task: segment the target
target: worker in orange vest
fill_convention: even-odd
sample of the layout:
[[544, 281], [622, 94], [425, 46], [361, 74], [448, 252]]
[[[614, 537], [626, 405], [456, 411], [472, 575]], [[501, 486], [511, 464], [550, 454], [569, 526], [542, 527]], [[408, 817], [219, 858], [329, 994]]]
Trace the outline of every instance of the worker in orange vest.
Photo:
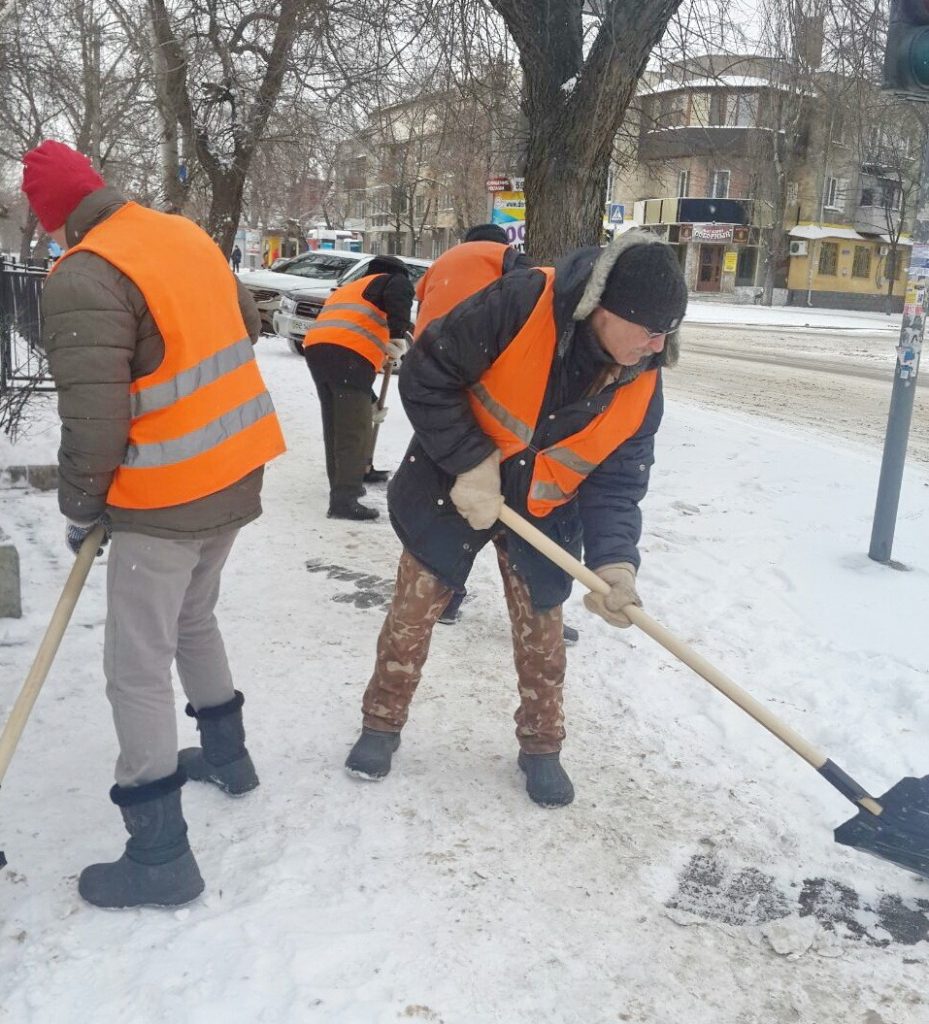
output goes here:
[[[59, 457], [59, 506], [67, 518], [66, 542], [74, 553], [98, 525], [109, 543], [103, 667], [120, 747], [110, 799], [119, 807], [130, 837], [118, 861], [92, 865], [80, 873], [79, 891], [87, 901], [100, 907], [177, 906], [196, 898], [205, 886], [187, 837], [179, 790], [188, 777], [211, 783], [234, 795], [257, 787], [259, 780], [244, 741], [241, 692], [235, 689], [214, 611], [223, 568], [240, 528], [258, 517], [264, 464], [285, 450], [283, 436], [252, 350], [261, 328], [258, 310], [213, 240], [190, 220], [137, 206], [107, 186], [85, 156], [58, 142], [48, 140], [24, 156], [23, 190], [43, 227], [65, 250], [44, 285], [42, 340], [57, 387], [62, 429]], [[171, 665], [176, 668], [200, 734], [200, 746], [179, 751]]]
[[446, 314], [462, 301], [514, 269], [527, 269], [534, 265], [530, 259], [510, 246], [504, 229], [498, 224], [489, 223], [474, 226], [467, 231], [462, 242], [448, 250], [436, 259], [419, 280], [416, 287], [418, 306], [416, 324], [413, 334], [414, 340], [419, 338], [433, 321]]
[[494, 541], [510, 617], [520, 701], [515, 715], [519, 760], [530, 799], [547, 808], [571, 803], [575, 790], [559, 758], [564, 736], [563, 689], [566, 664], [561, 607], [571, 591], [571, 577], [497, 521], [504, 500], [551, 538], [585, 561], [611, 587], [608, 595], [587, 595], [585, 605], [615, 627], [631, 625], [621, 609], [640, 602], [636, 588], [641, 514], [662, 408], [661, 370], [676, 359], [676, 333], [686, 309], [688, 291], [674, 250], [649, 233], [629, 231], [604, 250], [595, 247], [570, 253], [554, 267], [509, 272], [430, 324], [410, 351], [401, 374], [400, 393], [415, 434], [388, 491], [391, 521], [403, 545], [394, 596], [379, 636], [374, 671], [362, 700], [362, 731], [345, 764], [351, 774], [371, 780], [387, 776], [427, 656], [432, 629], [452, 593], [462, 587], [479, 549]]
[[[535, 264], [529, 257], [511, 247], [504, 229], [499, 224], [487, 223], [474, 226], [467, 231], [463, 241], [438, 257], [417, 283], [418, 314], [413, 335], [417, 340], [433, 321], [445, 315], [461, 302], [512, 270], [530, 268]], [[464, 583], [453, 593], [437, 621], [450, 626], [459, 620], [461, 606], [468, 593]], [[563, 630], [565, 642], [571, 646], [578, 641], [578, 631], [565, 623]]]
[[368, 483], [386, 483], [388, 472], [372, 468], [373, 422], [380, 422], [386, 412], [372, 403], [374, 378], [393, 360], [397, 365], [408, 348], [407, 334], [411, 327], [411, 309], [414, 293], [407, 265], [396, 256], [376, 256], [370, 261], [363, 276], [333, 290], [304, 338], [304, 355], [317, 390], [321, 411], [327, 473], [330, 491], [328, 517], [368, 522], [379, 517], [377, 509], [358, 502]]

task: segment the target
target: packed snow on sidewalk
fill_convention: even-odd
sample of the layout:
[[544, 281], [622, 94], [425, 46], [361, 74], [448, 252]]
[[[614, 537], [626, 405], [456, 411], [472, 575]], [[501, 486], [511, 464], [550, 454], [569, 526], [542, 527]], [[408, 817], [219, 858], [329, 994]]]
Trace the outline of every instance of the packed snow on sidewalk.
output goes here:
[[[506, 612], [491, 552], [481, 554], [459, 625], [436, 628], [430, 659], [390, 778], [374, 786], [347, 777], [341, 765], [359, 729], [359, 708], [400, 549], [389, 525], [328, 521], [318, 406], [304, 364], [280, 342], [263, 340], [259, 357], [291, 447], [267, 472], [263, 518], [243, 531], [231, 559], [219, 608], [262, 786], [239, 801], [193, 782], [183, 790], [190, 837], [208, 887], [200, 901], [176, 911], [101, 912], [79, 900], [75, 874], [90, 861], [116, 858], [126, 837], [107, 795], [116, 751], [101, 675], [105, 570], [96, 565], [0, 793], [0, 840], [10, 864], [0, 875], [0, 1022], [15, 1024], [182, 1022], [385, 1024], [408, 1020], [448, 1024], [783, 1024], [924, 1024], [929, 1018], [929, 882], [833, 843], [831, 831], [855, 810], [800, 759], [641, 633], [614, 630], [588, 615], [576, 593], [566, 611], [582, 638], [569, 652], [565, 761], [579, 794], [567, 810], [544, 810], [529, 802], [517, 764], [512, 718], [516, 693]], [[907, 471], [894, 552], [909, 572], [869, 562], [867, 549], [880, 454], [749, 418], [669, 402], [645, 512], [641, 590], [648, 610], [879, 795], [902, 776], [927, 774], [929, 717], [929, 476]], [[0, 713], [8, 714], [70, 565], [54, 495], [0, 491], [0, 517], [22, 554], [25, 617], [0, 622]], [[393, 467], [402, 456], [410, 429], [394, 394], [376, 462]], [[54, 433], [36, 423], [22, 450], [54, 456]], [[178, 695], [178, 727], [185, 745], [196, 738]], [[368, 496], [385, 511], [383, 491]]]
[[706, 324], [745, 327], [827, 330], [899, 334], [902, 315], [874, 312], [795, 306], [766, 306], [701, 300], [700, 296], [692, 296], [688, 304], [687, 322], [691, 324]]

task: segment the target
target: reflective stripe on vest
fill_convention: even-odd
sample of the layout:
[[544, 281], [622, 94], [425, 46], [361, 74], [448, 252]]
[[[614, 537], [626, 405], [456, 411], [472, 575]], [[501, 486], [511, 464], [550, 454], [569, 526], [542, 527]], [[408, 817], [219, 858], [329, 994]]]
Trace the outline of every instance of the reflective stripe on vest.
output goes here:
[[[500, 356], [469, 391], [469, 403], [479, 425], [501, 451], [504, 460], [531, 448], [555, 356], [556, 336], [554, 313], [554, 270], [539, 268], [547, 276], [543, 291], [527, 321]], [[609, 406], [574, 434], [541, 451], [536, 451], [526, 507], [532, 516], [543, 517], [572, 499], [583, 480], [642, 426], [657, 383], [658, 370], [643, 372], [632, 381], [616, 389]]]
[[657, 384], [658, 370], [650, 370], [640, 374], [632, 381], [616, 389], [609, 406], [579, 432], [536, 454], [527, 510], [535, 516], [546, 516], [552, 509], [572, 499], [581, 483], [617, 448], [636, 433], [643, 423]]
[[[100, 256], [132, 280], [141, 293], [164, 343], [164, 358], [156, 370], [130, 384], [130, 424], [127, 448], [122, 465], [115, 472], [107, 496], [108, 504], [126, 508], [162, 508], [183, 504], [227, 488], [286, 449], [272, 402], [261, 377], [239, 308], [235, 280], [217, 246], [201, 229], [182, 216], [162, 214], [128, 203], [87, 233], [81, 243], [66, 252], [55, 269], [76, 252], [88, 251]], [[176, 265], [164, 257], [165, 252], [180, 254]], [[188, 266], [197, 266], [196, 274], [189, 273]]]
[[501, 243], [481, 241], [461, 243], [450, 249], [435, 260], [417, 284], [419, 304], [414, 331], [414, 340], [418, 339], [432, 321], [445, 315], [458, 304], [498, 279], [503, 275], [503, 263], [509, 247]]
[[370, 275], [337, 288], [328, 298], [316, 319], [306, 332], [304, 342], [305, 348], [318, 344], [335, 344], [351, 350], [367, 359], [378, 372], [386, 361], [389, 336], [387, 319], [381, 310], [363, 298], [363, 292], [377, 275]]

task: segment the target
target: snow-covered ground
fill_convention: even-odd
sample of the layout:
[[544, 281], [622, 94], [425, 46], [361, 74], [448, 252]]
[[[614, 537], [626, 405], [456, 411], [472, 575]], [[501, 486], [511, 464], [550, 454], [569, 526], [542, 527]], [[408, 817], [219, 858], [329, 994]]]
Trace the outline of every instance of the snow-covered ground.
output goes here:
[[796, 307], [792, 306], [770, 307], [705, 300], [696, 295], [691, 295], [687, 312], [687, 322], [705, 324], [730, 324], [750, 327], [835, 329], [861, 331], [885, 331], [900, 332], [901, 316], [897, 314], [888, 315], [876, 312]]
[[[78, 899], [74, 875], [88, 862], [117, 855], [124, 839], [117, 811], [107, 800], [115, 744], [100, 672], [104, 572], [95, 568], [0, 794], [0, 842], [11, 863], [0, 875], [0, 1023], [381, 1024], [410, 1020], [446, 1024], [825, 1024], [924, 1024], [929, 1018], [929, 882], [833, 843], [830, 830], [855, 812], [815, 772], [642, 634], [613, 630], [587, 614], [576, 594], [567, 610], [582, 639], [569, 653], [566, 762], [577, 788], [577, 802], [561, 811], [539, 809], [525, 796], [510, 719], [516, 700], [506, 614], [491, 554], [480, 556], [461, 623], [439, 628], [393, 774], [380, 785], [358, 784], [340, 766], [359, 726], [359, 706], [399, 549], [387, 521], [356, 526], [328, 520], [318, 406], [303, 362], [274, 340], [260, 344], [261, 364], [281, 415], [291, 450], [266, 473], [265, 516], [242, 533], [227, 571], [220, 609], [262, 787], [239, 801], [193, 783], [183, 792], [191, 839], [208, 887], [203, 899], [179, 911], [100, 912]], [[671, 399], [645, 515], [641, 590], [648, 609], [878, 794], [904, 775], [926, 774], [929, 721], [929, 474], [907, 470], [894, 553], [911, 571], [893, 571], [866, 558], [880, 450]], [[24, 574], [24, 618], [0, 621], [0, 713], [7, 714], [70, 565], [54, 494], [0, 492], [0, 520], [19, 545]], [[409, 428], [394, 396], [377, 463], [394, 466], [403, 453]], [[55, 435], [37, 425], [12, 455], [0, 448], [0, 463], [51, 460]], [[178, 696], [179, 728], [186, 743], [195, 735]]]

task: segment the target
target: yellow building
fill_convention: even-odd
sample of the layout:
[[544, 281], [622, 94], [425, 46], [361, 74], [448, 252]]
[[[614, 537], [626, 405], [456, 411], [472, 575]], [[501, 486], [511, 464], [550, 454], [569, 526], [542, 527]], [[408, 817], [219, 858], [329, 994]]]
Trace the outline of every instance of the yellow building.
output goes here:
[[892, 277], [895, 308], [901, 305], [912, 243], [906, 236], [902, 236], [896, 245], [896, 258], [889, 236], [866, 236], [849, 227], [829, 224], [800, 224], [790, 229], [790, 259], [787, 283], [790, 304], [806, 304], [816, 306], [870, 309], [878, 308], [875, 301], [887, 295]]

